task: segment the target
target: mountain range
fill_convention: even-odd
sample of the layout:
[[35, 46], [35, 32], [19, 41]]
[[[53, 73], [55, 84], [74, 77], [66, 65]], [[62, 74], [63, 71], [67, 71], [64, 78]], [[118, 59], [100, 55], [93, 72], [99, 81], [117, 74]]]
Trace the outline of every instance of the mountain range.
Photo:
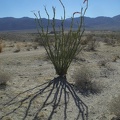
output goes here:
[[[116, 30], [114, 31], [120, 30], [120, 15], [116, 15], [118, 16], [110, 17], [104, 17], [102, 16], [94, 18], [86, 17], [84, 19], [85, 24], [85, 28], [88, 30]], [[0, 31], [18, 30], [29, 30], [36, 29], [35, 19], [33, 18], [26, 17], [20, 18], [7, 17], [3, 18], [0, 18]], [[70, 24], [71, 22], [71, 18], [67, 18], [65, 21], [64, 25], [65, 29], [69, 29]], [[76, 29], [78, 25], [79, 20], [80, 22], [80, 17], [76, 17], [78, 18], [74, 18], [73, 28]], [[56, 27], [58, 28], [60, 26], [61, 22], [62, 21], [58, 19], [54, 20], [56, 21]], [[47, 19], [43, 18], [42, 17], [43, 26], [46, 27], [47, 23]], [[51, 19], [50, 22], [52, 21]], [[51, 29], [51, 26], [50, 27]]]

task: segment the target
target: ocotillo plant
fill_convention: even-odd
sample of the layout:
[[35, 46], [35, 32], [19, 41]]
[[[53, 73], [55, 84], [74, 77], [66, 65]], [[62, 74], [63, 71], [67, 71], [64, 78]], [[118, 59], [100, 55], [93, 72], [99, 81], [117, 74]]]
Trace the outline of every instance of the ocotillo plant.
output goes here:
[[[71, 20], [70, 30], [65, 35], [65, 29], [64, 25], [65, 21], [65, 7], [61, 1], [62, 0], [59, 0], [63, 8], [64, 12], [64, 16], [61, 20], [61, 27], [60, 25], [59, 30], [60, 32], [58, 36], [56, 29], [56, 24], [55, 20], [56, 12], [54, 7], [53, 6], [53, 11], [54, 15], [52, 21], [53, 22], [50, 22], [49, 15], [47, 10], [45, 6], [45, 10], [46, 14], [48, 17], [48, 21], [47, 25], [46, 30], [45, 30], [40, 13], [39, 11], [38, 14], [38, 15], [34, 13], [34, 14], [36, 17], [37, 29], [41, 40], [47, 53], [55, 68], [56, 72], [59, 76], [63, 76], [67, 74], [67, 71], [72, 61], [76, 54], [77, 53], [82, 49], [81, 42], [81, 38], [84, 32], [84, 15], [87, 9], [87, 6], [83, 11], [83, 7], [80, 12], [74, 12], [72, 17]], [[80, 19], [77, 30], [76, 32], [73, 32], [74, 16], [76, 14], [80, 14]], [[51, 45], [49, 31], [49, 26], [52, 25], [52, 29], [54, 34], [53, 33], [55, 42]], [[88, 6], [88, 3], [87, 4]]]
[[[43, 22], [39, 11], [37, 16], [37, 14], [35, 14], [36, 18], [37, 28], [39, 35], [41, 41], [42, 39], [42, 43], [49, 57], [53, 64], [55, 69], [58, 76], [58, 77], [54, 79], [44, 83], [44, 84], [36, 86], [35, 87], [20, 93], [4, 105], [5, 108], [17, 104], [15, 105], [19, 105], [13, 109], [5, 114], [0, 119], [2, 119], [7, 116], [10, 116], [11, 114], [15, 114], [19, 109], [23, 107], [25, 109], [24, 114], [22, 120], [29, 119], [29, 115], [31, 113], [33, 117], [30, 119], [35, 120], [41, 119], [43, 118], [39, 118], [39, 114], [43, 111], [44, 111], [44, 108], [49, 107], [49, 111], [48, 118], [46, 119], [51, 120], [56, 114], [56, 110], [60, 111], [59, 107], [62, 106], [62, 110], [59, 115], [60, 116], [61, 114], [61, 119], [66, 120], [67, 118], [70, 119], [69, 114], [70, 116], [70, 112], [68, 112], [70, 108], [70, 102], [74, 102], [74, 107], [75, 109], [75, 106], [78, 111], [72, 111], [73, 115], [74, 113], [74, 118], [70, 118], [73, 120], [73, 119], [80, 120], [88, 120], [88, 109], [85, 103], [80, 99], [75, 90], [73, 85], [68, 82], [66, 76], [69, 67], [73, 59], [78, 52], [82, 50], [81, 42], [81, 38], [84, 32], [84, 16], [86, 11], [88, 7], [88, 1], [84, 0], [84, 2], [87, 5], [85, 9], [81, 8], [81, 12], [74, 12], [72, 17], [71, 19], [71, 23], [69, 31], [65, 35], [65, 29], [64, 25], [65, 21], [65, 7], [61, 0], [59, 0], [63, 8], [64, 13], [64, 17], [61, 20], [61, 24], [59, 28], [60, 32], [61, 33], [57, 34], [55, 18], [56, 14], [56, 10], [53, 6], [53, 11], [54, 15], [51, 23], [50, 24], [49, 14], [45, 6], [45, 11], [48, 17], [48, 23], [46, 29], [46, 31], [42, 23]], [[79, 21], [77, 30], [74, 33], [73, 30], [74, 18], [75, 14], [80, 14], [80, 21]], [[42, 104], [38, 105], [33, 111], [33, 107], [34, 102], [39, 98], [43, 99], [43, 94], [45, 95], [45, 99]], [[53, 41], [52, 45], [50, 41], [49, 28], [52, 23], [53, 32], [54, 34], [54, 43]], [[26, 92], [28, 96], [19, 98], [21, 97], [20, 96], [24, 94], [26, 95]], [[63, 107], [60, 103], [64, 103]], [[32, 114], [31, 110], [32, 108]]]

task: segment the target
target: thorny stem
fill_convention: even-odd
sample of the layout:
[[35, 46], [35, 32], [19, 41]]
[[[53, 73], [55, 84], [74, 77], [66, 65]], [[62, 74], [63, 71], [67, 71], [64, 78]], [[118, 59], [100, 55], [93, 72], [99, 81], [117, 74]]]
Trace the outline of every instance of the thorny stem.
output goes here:
[[[63, 16], [65, 17], [61, 18], [60, 31], [59, 35], [56, 30], [56, 26], [57, 27], [55, 22], [56, 22], [55, 18], [56, 14], [55, 7], [52, 7], [53, 11], [53, 17], [52, 22], [49, 18], [49, 14], [45, 6], [45, 10], [46, 14], [48, 17], [48, 21], [47, 30], [45, 33], [44, 27], [42, 23], [42, 19], [40, 15], [39, 14], [40, 18], [36, 17], [36, 22], [37, 26], [40, 26], [37, 28], [41, 29], [41, 33], [39, 29], [38, 31], [38, 32], [40, 36], [40, 41], [41, 39], [43, 43], [46, 51], [49, 57], [53, 64], [57, 74], [60, 75], [66, 75], [67, 73], [67, 71], [73, 59], [76, 55], [77, 54], [82, 50], [83, 46], [81, 44], [81, 38], [83, 35], [85, 29], [84, 28], [84, 16], [88, 7], [88, 3], [87, 1], [86, 6], [84, 10], [82, 7], [80, 12], [75, 12], [72, 17], [70, 26], [70, 30], [66, 34], [65, 31], [64, 23], [66, 19], [65, 16], [66, 16], [66, 12], [65, 7], [62, 1], [63, 0], [59, 0], [60, 3], [63, 9]], [[74, 19], [75, 13], [80, 13], [80, 20], [78, 26], [77, 31], [74, 33], [72, 29], [74, 24]], [[47, 32], [49, 31], [48, 28], [50, 25], [50, 20], [52, 24], [53, 33], [54, 31], [53, 38], [54, 36], [54, 41], [52, 44], [50, 41], [51, 35]], [[37, 16], [36, 13], [35, 16]]]

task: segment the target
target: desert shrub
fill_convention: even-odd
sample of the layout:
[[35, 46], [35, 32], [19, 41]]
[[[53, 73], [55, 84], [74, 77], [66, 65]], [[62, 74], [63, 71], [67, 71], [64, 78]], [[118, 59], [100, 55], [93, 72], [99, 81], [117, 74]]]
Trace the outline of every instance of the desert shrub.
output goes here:
[[43, 46], [43, 43], [40, 37], [38, 36], [37, 35], [34, 41], [35, 42], [39, 43], [39, 46]]
[[85, 62], [87, 60], [83, 57], [78, 55], [74, 57], [73, 61], [76, 62], [80, 63], [81, 62]]
[[13, 42], [10, 42], [8, 46], [8, 47], [12, 47], [11, 48], [15, 46]]
[[2, 44], [0, 44], [0, 53], [1, 53], [3, 48]]
[[31, 49], [32, 49], [32, 43], [28, 42], [26, 45], [27, 50], [28, 48]]
[[3, 44], [2, 42], [2, 47], [5, 48], [6, 46], [5, 41]]
[[5, 88], [7, 84], [7, 83], [10, 79], [10, 76], [6, 73], [1, 71], [3, 70], [0, 70], [0, 71], [0, 89], [3, 88]]
[[90, 34], [92, 35], [88, 35], [85, 37], [87, 38], [81, 41], [81, 45], [86, 45], [85, 48], [85, 50], [89, 51], [93, 51], [96, 50], [97, 47], [99, 47], [99, 40], [98, 42], [94, 35]]
[[35, 51], [38, 47], [38, 46], [37, 42], [30, 42], [26, 43], [26, 47], [25, 45], [27, 51], [29, 51], [33, 48]]
[[120, 34], [119, 32], [116, 36], [118, 46], [120, 43]]
[[114, 98], [114, 99], [111, 100], [109, 107], [110, 112], [112, 113], [117, 117], [116, 120], [120, 120], [120, 94], [119, 96]]
[[98, 46], [99, 48], [99, 42], [95, 39], [93, 35], [88, 35], [86, 41], [87, 44], [85, 49], [88, 51], [95, 51]]
[[33, 46], [34, 51], [35, 50], [38, 48], [38, 44], [37, 43], [33, 43], [32, 48]]
[[27, 47], [27, 43], [24, 43], [24, 47]]
[[105, 41], [106, 45], [110, 45], [114, 46], [116, 42], [116, 39], [114, 39], [106, 38], [105, 40], [104, 38], [104, 43]]
[[28, 45], [26, 48], [26, 51], [30, 51], [30, 47]]
[[20, 52], [20, 44], [16, 44], [16, 47], [14, 51], [15, 53]]
[[108, 62], [110, 62], [106, 59], [101, 59], [103, 60], [98, 61], [98, 65], [101, 69], [100, 74], [101, 77], [108, 77], [111, 73], [111, 71], [109, 71], [108, 66]]
[[116, 70], [116, 69], [110, 62], [112, 61], [105, 60], [101, 60], [103, 61], [99, 61], [98, 64], [101, 69], [100, 68], [101, 72], [100, 70], [100, 76], [103, 77], [109, 77], [110, 75], [114, 75], [114, 74]]
[[99, 42], [95, 39], [94, 39], [90, 41], [87, 46], [87, 50], [95, 51], [98, 46], [99, 48]]
[[80, 42], [81, 42], [81, 45], [87, 45], [89, 41], [92, 37], [92, 35], [87, 35], [83, 37], [82, 38]]
[[[37, 36], [34, 41], [36, 43], [40, 46], [44, 46], [44, 44], [42, 38], [41, 38], [38, 36]], [[49, 44], [52, 45], [55, 41], [55, 40], [54, 36], [49, 34], [48, 36], [49, 38]]]
[[94, 75], [92, 71], [93, 70], [91, 70], [88, 68], [84, 66], [82, 67], [75, 72], [73, 76], [74, 76], [75, 85], [76, 89], [77, 90], [84, 95], [95, 94], [100, 93], [101, 89], [100, 85], [98, 84], [94, 81], [93, 82]]
[[85, 55], [84, 57], [84, 52], [81, 51], [79, 55], [78, 53], [74, 58], [73, 61], [76, 62], [80, 63], [81, 65], [81, 62], [85, 62], [86, 60]]

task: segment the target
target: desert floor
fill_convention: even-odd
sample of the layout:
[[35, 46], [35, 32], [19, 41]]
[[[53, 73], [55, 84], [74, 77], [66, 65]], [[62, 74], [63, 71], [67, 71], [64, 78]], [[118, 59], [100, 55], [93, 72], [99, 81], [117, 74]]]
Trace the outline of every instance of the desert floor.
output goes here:
[[[5, 108], [4, 109], [3, 104], [12, 99], [13, 97], [21, 92], [34, 87], [45, 82], [52, 80], [56, 75], [54, 68], [50, 61], [47, 57], [44, 48], [41, 46], [37, 46], [37, 50], [35, 47], [36, 43], [33, 42], [34, 36], [30, 34], [24, 33], [25, 34], [20, 33], [18, 37], [15, 32], [13, 36], [12, 33], [4, 33], [1, 38], [3, 50], [0, 54], [0, 70], [10, 77], [5, 88], [1, 86], [0, 91], [0, 116], [2, 116], [17, 106], [17, 104], [14, 104], [9, 107]], [[120, 44], [111, 45], [107, 45], [103, 40], [105, 38], [96, 37], [99, 41], [99, 46], [93, 51], [89, 51], [83, 50], [73, 61], [68, 71], [67, 79], [70, 83], [74, 84], [74, 74], [80, 67], [84, 66], [88, 69], [92, 70], [94, 74], [93, 80], [97, 83], [101, 90], [100, 93], [94, 94], [90, 94], [87, 96], [83, 95], [79, 92], [77, 93], [80, 98], [88, 107], [89, 115], [88, 120], [111, 120], [115, 116], [110, 107], [111, 105], [111, 101], [120, 95]], [[24, 111], [28, 102], [27, 100], [18, 111], [12, 112], [14, 113], [3, 118], [3, 120], [21, 120], [25, 112]], [[46, 93], [44, 93], [33, 102], [31, 109], [28, 115], [28, 120], [32, 120], [33, 113], [42, 104], [46, 97]], [[73, 100], [71, 98], [68, 105], [68, 120], [76, 120], [77, 109], [76, 108]], [[58, 109], [56, 110], [52, 120], [63, 120], [63, 111], [64, 103], [62, 99]], [[51, 106], [47, 106], [49, 107], [43, 109], [39, 116], [38, 120], [47, 120], [47, 117], [51, 110]], [[28, 92], [19, 96], [17, 99], [17, 101], [27, 96], [36, 93], [34, 92], [40, 89], [39, 87], [33, 91]], [[7, 37], [4, 35], [6, 34], [9, 36]]]

